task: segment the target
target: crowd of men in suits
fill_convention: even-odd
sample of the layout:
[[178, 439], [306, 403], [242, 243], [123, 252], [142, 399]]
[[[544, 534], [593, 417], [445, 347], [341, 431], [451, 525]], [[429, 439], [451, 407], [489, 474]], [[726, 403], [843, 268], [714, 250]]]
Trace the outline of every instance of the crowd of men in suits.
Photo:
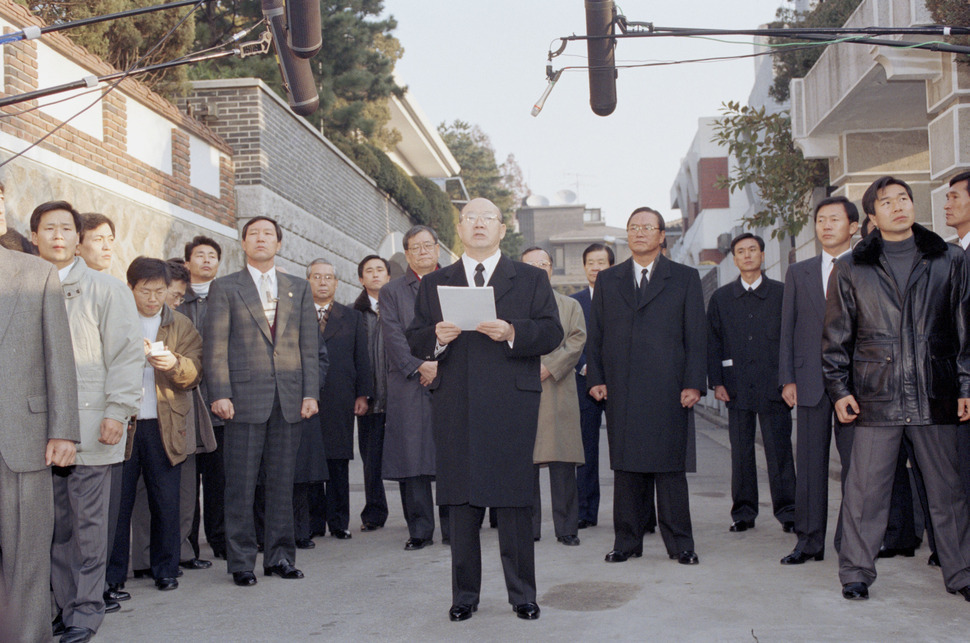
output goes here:
[[[441, 540], [451, 545], [453, 601], [448, 617], [462, 622], [478, 609], [481, 580], [480, 526], [491, 507], [511, 606], [520, 619], [537, 619], [534, 543], [541, 538], [540, 469], [548, 468], [555, 540], [570, 547], [599, 520], [599, 434], [604, 410], [614, 483], [612, 564], [643, 556], [643, 537], [658, 528], [670, 559], [697, 565], [686, 472], [695, 469], [693, 407], [709, 388], [727, 406], [732, 468], [730, 533], [753, 529], [759, 511], [754, 432], [761, 425], [774, 518], [798, 539], [782, 565], [823, 560], [826, 545], [829, 451], [833, 431], [842, 466], [843, 498], [835, 538], [845, 599], [866, 599], [878, 557], [914, 554], [924, 526], [947, 589], [970, 600], [970, 437], [964, 424], [970, 417], [970, 172], [952, 179], [944, 210], [961, 248], [916, 223], [911, 188], [888, 176], [870, 185], [862, 201], [868, 235], [851, 247], [861, 220], [854, 204], [842, 197], [827, 198], [817, 206], [813, 223], [822, 254], [789, 267], [784, 285], [763, 274], [764, 240], [748, 232], [730, 243], [739, 278], [714, 292], [705, 310], [699, 273], [666, 257], [664, 217], [653, 208], [637, 207], [626, 222], [631, 258], [616, 265], [611, 247], [593, 243], [582, 255], [589, 287], [568, 298], [552, 290], [552, 256], [535, 246], [513, 262], [498, 250], [506, 231], [500, 210], [487, 199], [473, 199], [461, 210], [457, 229], [465, 251], [455, 264], [440, 268], [438, 235], [429, 226], [417, 225], [403, 237], [407, 271], [392, 281], [388, 260], [369, 254], [357, 266], [360, 295], [351, 307], [335, 301], [339, 283], [333, 262], [320, 258], [307, 265], [305, 279], [277, 268], [284, 232], [269, 216], [252, 217], [240, 231], [245, 268], [217, 278], [222, 249], [215, 240], [197, 235], [177, 260], [138, 257], [126, 269], [126, 284], [104, 273], [111, 265], [115, 223], [101, 214], [81, 214], [64, 200], [40, 204], [30, 216], [30, 238], [0, 248], [0, 363], [24, 373], [0, 393], [0, 639], [87, 641], [124, 599], [127, 574], [152, 577], [158, 590], [176, 590], [182, 572], [212, 567], [200, 557], [199, 531], [239, 587], [255, 585], [258, 552], [266, 575], [301, 580], [295, 550], [313, 548], [316, 535], [350, 540], [349, 466], [356, 426], [365, 484], [361, 532], [380, 530], [389, 516], [383, 481], [398, 481], [410, 552], [433, 544], [437, 511]], [[497, 316], [464, 328], [442, 314], [441, 287], [489, 287]], [[911, 467], [924, 524], [917, 525], [909, 476]], [[792, 448], [792, 407], [797, 415], [797, 459]]]

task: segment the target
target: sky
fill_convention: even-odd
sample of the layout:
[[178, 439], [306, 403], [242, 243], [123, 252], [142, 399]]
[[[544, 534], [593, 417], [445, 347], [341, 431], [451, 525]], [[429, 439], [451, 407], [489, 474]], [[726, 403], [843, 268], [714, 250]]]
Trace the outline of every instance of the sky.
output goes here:
[[[670, 221], [681, 216], [670, 208], [670, 192], [681, 163], [696, 133], [698, 118], [718, 115], [722, 103], [732, 100], [746, 102], [754, 79], [754, 59], [618, 70], [616, 110], [608, 118], [595, 115], [589, 107], [587, 70], [565, 71], [536, 119], [529, 113], [547, 85], [545, 70], [549, 48], [559, 48], [559, 36], [586, 34], [584, 0], [384, 0], [385, 13], [397, 19], [396, 35], [405, 50], [395, 69], [433, 125], [458, 119], [479, 125], [490, 138], [499, 162], [514, 153], [532, 193], [550, 197], [563, 188], [578, 193], [577, 202], [602, 209], [609, 225], [623, 226], [629, 213], [641, 204], [655, 207]], [[771, 21], [783, 0], [622, 0], [616, 4], [629, 21], [647, 21], [663, 27], [752, 28]], [[617, 64], [751, 54], [751, 38], [737, 37], [738, 44], [686, 38], [620, 39], [616, 52]], [[586, 65], [586, 41], [574, 41], [552, 63], [554, 68]]]

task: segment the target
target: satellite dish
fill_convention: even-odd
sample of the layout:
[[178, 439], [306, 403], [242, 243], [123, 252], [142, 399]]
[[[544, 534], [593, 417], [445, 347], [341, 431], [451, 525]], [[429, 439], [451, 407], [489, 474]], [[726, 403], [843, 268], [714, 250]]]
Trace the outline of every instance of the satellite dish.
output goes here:
[[577, 194], [569, 189], [564, 189], [556, 192], [554, 196], [555, 203], [558, 205], [566, 205], [574, 203], [577, 199]]
[[543, 196], [535, 194], [530, 194], [525, 201], [527, 206], [534, 207], [541, 207], [550, 205], [549, 199]]

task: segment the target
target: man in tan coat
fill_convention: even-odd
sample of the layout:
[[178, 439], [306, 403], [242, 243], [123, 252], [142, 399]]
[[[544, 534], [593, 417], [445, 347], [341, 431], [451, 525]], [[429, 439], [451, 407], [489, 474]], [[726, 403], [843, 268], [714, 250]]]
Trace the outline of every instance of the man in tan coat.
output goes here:
[[124, 463], [121, 504], [118, 524], [107, 571], [107, 581], [112, 588], [123, 585], [127, 576], [130, 541], [130, 523], [139, 476], [144, 475], [151, 517], [150, 555], [152, 575], [159, 590], [171, 590], [178, 587], [177, 579], [181, 538], [179, 528], [179, 493], [182, 463], [186, 457], [186, 421], [193, 408], [191, 390], [201, 378], [202, 340], [190, 319], [164, 305], [171, 279], [167, 261], [138, 256], [127, 269], [127, 280], [133, 294], [141, 325], [146, 359], [142, 372], [143, 399], [139, 409], [131, 459]]
[[[540, 376], [542, 386], [536, 442], [534, 452], [535, 474], [535, 491], [533, 511], [533, 534], [535, 541], [540, 539], [541, 513], [541, 501], [539, 485], [540, 466], [547, 465], [549, 470], [553, 520], [557, 541], [568, 546], [579, 546], [578, 529], [578, 495], [575, 468], [585, 462], [581, 435], [579, 407], [573, 370], [582, 355], [586, 338], [585, 320], [581, 307], [577, 301], [556, 292], [555, 297], [564, 334], [563, 340], [555, 350], [541, 358]], [[545, 250], [537, 247], [526, 250], [522, 256], [522, 261], [546, 271], [552, 277], [552, 259]]]

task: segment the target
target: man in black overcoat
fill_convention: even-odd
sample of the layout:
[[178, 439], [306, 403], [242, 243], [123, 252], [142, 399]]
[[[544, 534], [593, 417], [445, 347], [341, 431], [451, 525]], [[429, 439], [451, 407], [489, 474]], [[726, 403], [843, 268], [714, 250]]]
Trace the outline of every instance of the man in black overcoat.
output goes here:
[[754, 527], [758, 511], [758, 486], [755, 456], [755, 424], [760, 424], [764, 447], [774, 516], [782, 525], [785, 532], [794, 531], [795, 471], [791, 441], [792, 426], [790, 409], [783, 400], [777, 383], [780, 328], [784, 285], [763, 275], [761, 268], [764, 254], [764, 239], [751, 233], [743, 233], [731, 241], [731, 255], [741, 274], [737, 279], [715, 291], [708, 304], [709, 333], [708, 338], [708, 379], [716, 398], [728, 406], [732, 469], [731, 485], [732, 499], [730, 532], [741, 532]]
[[[486, 199], [475, 198], [462, 209], [458, 232], [466, 250], [459, 262], [424, 276], [419, 287], [414, 319], [406, 334], [413, 354], [420, 359], [438, 361], [438, 380], [432, 386], [433, 422], [437, 461], [437, 504], [450, 506], [452, 551], [453, 604], [448, 615], [453, 621], [466, 620], [478, 607], [481, 580], [480, 527], [485, 507], [497, 507], [499, 543], [510, 604], [521, 619], [538, 619], [531, 517], [533, 497], [533, 455], [541, 391], [540, 356], [557, 348], [563, 336], [553, 292], [544, 271], [503, 257], [498, 247], [507, 230], [498, 207]], [[485, 286], [493, 287], [497, 319], [479, 323], [474, 331], [463, 331], [456, 324], [443, 320], [437, 286]]]
[[622, 562], [642, 555], [642, 540], [646, 527], [646, 512], [656, 487], [658, 523], [669, 557], [683, 564], [696, 564], [686, 474], [689, 415], [706, 387], [707, 324], [699, 275], [696, 270], [671, 261], [660, 253], [665, 236], [663, 216], [651, 208], [636, 208], [627, 223], [628, 241], [633, 257], [598, 274], [594, 291], [587, 346], [587, 381], [593, 398], [606, 400], [607, 426], [611, 466], [614, 471], [614, 548], [606, 557], [607, 562]]

